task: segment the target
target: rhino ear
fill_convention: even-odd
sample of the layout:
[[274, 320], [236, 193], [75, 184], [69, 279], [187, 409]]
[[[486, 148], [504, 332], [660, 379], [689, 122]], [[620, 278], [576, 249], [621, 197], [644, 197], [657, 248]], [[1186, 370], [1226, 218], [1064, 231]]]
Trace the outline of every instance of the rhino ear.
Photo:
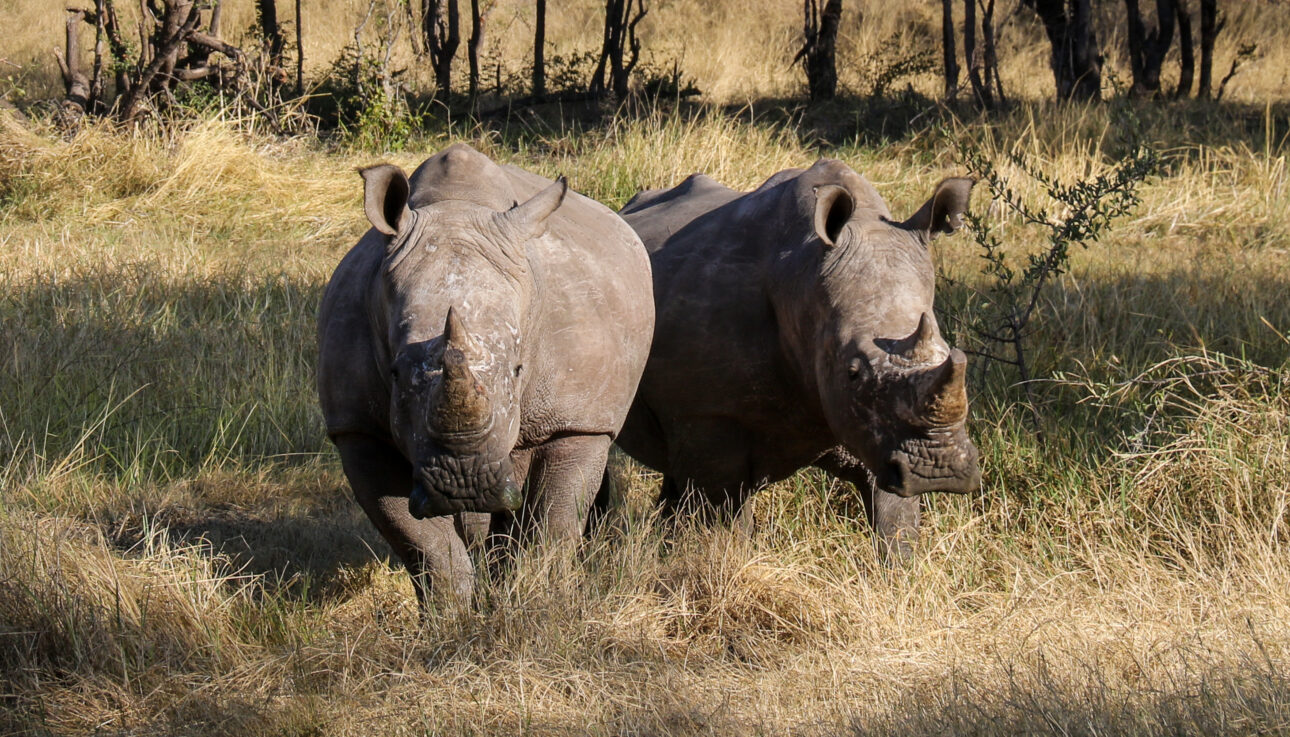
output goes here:
[[960, 177], [943, 179], [937, 186], [933, 195], [915, 214], [903, 223], [902, 227], [920, 233], [925, 239], [929, 240], [942, 233], [951, 234], [962, 226], [962, 215], [967, 211], [975, 179]]
[[839, 185], [823, 185], [814, 188], [816, 199], [814, 218], [814, 227], [817, 234], [827, 247], [834, 247], [843, 228], [854, 212], [855, 202], [849, 191]]
[[387, 235], [395, 235], [409, 211], [408, 204], [410, 193], [410, 185], [406, 175], [399, 167], [389, 164], [381, 164], [374, 166], [360, 169], [359, 172], [364, 181], [364, 204], [366, 215], [373, 226], [379, 231]]
[[494, 218], [500, 230], [522, 243], [545, 233], [547, 220], [563, 202], [568, 190], [567, 179], [561, 175], [551, 184], [523, 203], [517, 204], [503, 212], [497, 213]]

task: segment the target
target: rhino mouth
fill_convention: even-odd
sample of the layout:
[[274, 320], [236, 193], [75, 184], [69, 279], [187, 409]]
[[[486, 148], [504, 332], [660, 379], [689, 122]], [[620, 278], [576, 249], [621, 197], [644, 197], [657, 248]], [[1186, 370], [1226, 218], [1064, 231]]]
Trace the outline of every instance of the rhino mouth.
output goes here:
[[908, 497], [931, 492], [970, 493], [979, 490], [981, 481], [978, 450], [961, 429], [946, 433], [937, 433], [929, 437], [906, 440], [890, 455], [880, 473], [876, 474], [879, 488], [902, 497]]
[[444, 454], [418, 466], [416, 470], [408, 504], [409, 513], [416, 519], [467, 512], [491, 512], [514, 511], [522, 505], [522, 491], [514, 480], [509, 460], [486, 461], [476, 458], [462, 458]]

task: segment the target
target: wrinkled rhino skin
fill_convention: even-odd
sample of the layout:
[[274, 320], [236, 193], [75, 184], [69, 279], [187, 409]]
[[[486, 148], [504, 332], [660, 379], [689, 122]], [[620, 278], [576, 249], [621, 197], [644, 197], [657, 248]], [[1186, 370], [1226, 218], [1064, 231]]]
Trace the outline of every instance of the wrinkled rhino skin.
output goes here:
[[318, 388], [328, 434], [337, 447], [357, 501], [408, 568], [423, 602], [430, 585], [444, 585], [469, 598], [474, 578], [466, 544], [489, 530], [494, 541], [518, 537], [577, 538], [600, 480], [609, 446], [622, 426], [647, 356], [654, 321], [648, 258], [638, 237], [613, 211], [554, 182], [509, 166], [500, 166], [468, 146], [459, 143], [426, 160], [408, 179], [396, 166], [383, 165], [362, 170], [366, 213], [373, 226], [344, 258], [328, 283], [320, 310]]
[[664, 473], [661, 504], [673, 513], [683, 498], [700, 501], [700, 510], [737, 512], [751, 492], [813, 464], [857, 485], [887, 553], [904, 557], [917, 535], [920, 493], [935, 491], [970, 492], [979, 488], [978, 452], [966, 434], [965, 356], [944, 343], [933, 315], [934, 272], [928, 244], [936, 234], [955, 231], [968, 202], [972, 179], [946, 179], [919, 212], [903, 223], [893, 221], [884, 201], [865, 179], [838, 160], [822, 160], [809, 168], [780, 171], [751, 193], [737, 192], [696, 173], [674, 188], [641, 192], [620, 213], [643, 239], [652, 261], [657, 322], [650, 358], [619, 445], [640, 462]]

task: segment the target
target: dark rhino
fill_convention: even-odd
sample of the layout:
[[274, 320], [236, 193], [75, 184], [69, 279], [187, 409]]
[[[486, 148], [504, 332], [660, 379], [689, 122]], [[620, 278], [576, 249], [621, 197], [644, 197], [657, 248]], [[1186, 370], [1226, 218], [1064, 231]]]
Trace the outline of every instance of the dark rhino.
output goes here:
[[419, 597], [425, 598], [425, 573], [468, 597], [474, 574], [464, 541], [491, 520], [472, 513], [491, 513], [492, 532], [541, 532], [565, 539], [580, 535], [612, 442], [621, 428], [646, 359], [654, 320], [648, 258], [636, 234], [610, 209], [568, 190], [563, 178], [555, 183], [510, 166], [499, 166], [472, 148], [459, 143], [426, 160], [409, 178], [396, 166], [382, 165], [362, 170], [366, 213], [373, 226], [340, 263], [324, 294], [320, 313], [318, 388], [328, 432], [337, 447], [358, 502], [413, 575]]
[[882, 198], [866, 180], [840, 161], [822, 159], [810, 168], [781, 171], [749, 194], [736, 192], [699, 173], [670, 189], [641, 192], [621, 212], [651, 254], [657, 319], [653, 347], [631, 412], [618, 442], [633, 458], [664, 473], [662, 503], [672, 510], [689, 488], [714, 507], [736, 512], [751, 492], [813, 464], [857, 485], [880, 538], [904, 555], [918, 532], [920, 494], [933, 491], [970, 492], [979, 488], [978, 452], [966, 433], [965, 355], [944, 343], [933, 312], [934, 278], [929, 241], [958, 228], [974, 181], [955, 177], [941, 182], [928, 202], [906, 222], [894, 222]]

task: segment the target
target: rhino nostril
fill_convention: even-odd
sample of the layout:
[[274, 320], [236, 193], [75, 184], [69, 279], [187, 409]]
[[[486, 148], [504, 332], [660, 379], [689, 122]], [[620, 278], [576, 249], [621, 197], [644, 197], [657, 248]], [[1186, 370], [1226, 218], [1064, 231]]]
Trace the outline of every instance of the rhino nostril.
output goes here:
[[408, 507], [409, 512], [415, 519], [423, 519], [427, 516], [425, 508], [429, 501], [428, 493], [421, 482], [417, 480], [414, 484], [411, 492], [409, 496]]
[[883, 487], [892, 492], [898, 494], [905, 490], [908, 484], [910, 471], [908, 466], [903, 459], [897, 457], [887, 462], [885, 471], [886, 471]]
[[500, 501], [503, 507], [510, 511], [518, 510], [522, 506], [523, 500], [521, 490], [514, 481], [507, 479], [503, 484], [500, 497]]

